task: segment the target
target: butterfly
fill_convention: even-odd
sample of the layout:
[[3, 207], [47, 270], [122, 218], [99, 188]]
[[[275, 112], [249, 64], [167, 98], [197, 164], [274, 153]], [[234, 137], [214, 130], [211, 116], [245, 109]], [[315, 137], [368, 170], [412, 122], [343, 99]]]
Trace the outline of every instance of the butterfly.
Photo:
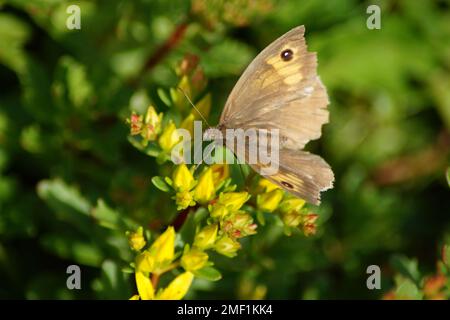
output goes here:
[[[279, 149], [279, 160], [277, 173], [264, 176], [269, 180], [288, 192], [309, 202], [316, 205], [320, 204], [320, 192], [333, 187], [334, 175], [329, 165], [320, 157], [303, 150], [307, 142], [320, 138], [322, 125], [329, 121], [329, 113], [327, 109], [329, 102], [328, 96], [325, 88], [317, 74], [317, 60], [316, 53], [308, 52], [304, 36], [305, 26], [300, 26], [291, 30], [273, 42], [260, 53], [248, 66], [232, 90], [223, 109], [217, 129], [221, 131], [228, 129], [246, 129], [269, 130], [278, 129], [281, 145]], [[260, 163], [249, 164], [256, 172], [261, 173], [264, 165]]]

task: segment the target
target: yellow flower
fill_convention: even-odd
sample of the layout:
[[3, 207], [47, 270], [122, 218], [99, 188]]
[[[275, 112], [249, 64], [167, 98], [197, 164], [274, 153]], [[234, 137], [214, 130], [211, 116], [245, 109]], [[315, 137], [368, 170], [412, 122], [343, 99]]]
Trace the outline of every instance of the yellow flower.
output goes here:
[[226, 220], [221, 221], [221, 230], [225, 231], [230, 237], [235, 238], [239, 238], [250, 235], [255, 234], [256, 232], [257, 225], [253, 222], [253, 218], [248, 214], [242, 211], [240, 211], [226, 218]]
[[162, 121], [163, 113], [160, 113], [158, 114], [153, 106], [149, 106], [146, 113], [145, 119], [145, 123], [152, 126], [156, 129], [160, 125]]
[[211, 217], [219, 219], [222, 219], [229, 214], [229, 211], [225, 205], [218, 203], [210, 207], [210, 212]]
[[217, 252], [223, 255], [230, 257], [230, 258], [236, 256], [237, 252], [240, 248], [241, 246], [238, 241], [234, 240], [227, 236], [222, 236], [216, 243], [214, 247]]
[[149, 277], [147, 276], [142, 272], [137, 271], [136, 273], [135, 271], [135, 278], [136, 284], [140, 298], [143, 300], [150, 300], [154, 298], [154, 291], [153, 286]]
[[263, 178], [260, 178], [258, 182], [258, 189], [260, 190], [264, 190], [261, 192], [270, 192], [276, 189], [277, 189], [281, 188], [267, 179]]
[[283, 191], [280, 189], [274, 189], [272, 191], [258, 195], [257, 198], [257, 207], [261, 210], [269, 212], [273, 212], [278, 206], [283, 197]]
[[302, 220], [302, 215], [300, 214], [296, 211], [289, 211], [291, 212], [286, 212], [281, 214], [281, 218], [284, 224], [289, 227], [297, 227], [300, 223]]
[[145, 239], [143, 235], [143, 228], [140, 226], [137, 230], [136, 232], [127, 232], [128, 239], [130, 247], [134, 250], [136, 251], [140, 251], [145, 245], [146, 243]]
[[215, 164], [211, 166], [213, 177], [214, 185], [216, 186], [224, 180], [228, 178], [229, 176], [229, 166], [226, 164]]
[[155, 261], [158, 265], [164, 264], [172, 261], [174, 257], [175, 232], [171, 225], [167, 230], [156, 239], [152, 245], [149, 250], [150, 254], [154, 257]]
[[139, 295], [134, 295], [128, 300], [139, 300], [140, 299]]
[[160, 113], [159, 116], [153, 106], [149, 106], [147, 110], [145, 118], [145, 125], [141, 133], [144, 138], [151, 141], [156, 139], [157, 135], [161, 132], [161, 126], [163, 115], [163, 113]]
[[283, 213], [287, 213], [293, 211], [297, 211], [297, 212], [301, 210], [305, 204], [305, 200], [298, 198], [286, 198], [288, 199], [283, 199], [279, 206], [279, 210]]
[[228, 193], [221, 193], [218, 200], [218, 203], [223, 205], [227, 207], [230, 211], [235, 211], [239, 210], [242, 206], [250, 197], [248, 193], [249, 192], [230, 192]]
[[213, 199], [215, 193], [215, 189], [213, 180], [212, 169], [208, 168], [200, 175], [198, 183], [194, 190], [194, 199], [198, 202], [202, 204], [204, 204], [208, 202]]
[[177, 206], [177, 210], [183, 210], [190, 206], [194, 206], [196, 203], [193, 198], [192, 192], [188, 191], [183, 191], [181, 192], [177, 192], [175, 196], [175, 198]]
[[156, 262], [155, 259], [154, 255], [150, 254], [150, 252], [148, 251], [144, 251], [136, 257], [136, 261], [135, 262], [137, 271], [147, 272], [151, 272], [154, 270]]
[[183, 191], [190, 190], [194, 182], [194, 178], [192, 174], [185, 164], [183, 164], [185, 163], [178, 165], [173, 172], [172, 177], [173, 183], [173, 187], [174, 187], [176, 191]]
[[212, 247], [217, 238], [218, 226], [217, 224], [213, 224], [207, 226], [203, 228], [198, 232], [197, 232], [195, 236], [193, 245], [198, 248], [201, 249], [207, 249]]
[[191, 272], [188, 271], [183, 273], [178, 276], [169, 284], [167, 288], [166, 288], [159, 294], [158, 299], [165, 300], [179, 300], [183, 298], [186, 294], [193, 280], [194, 276]]
[[190, 113], [182, 122], [180, 128], [188, 130], [190, 133], [192, 135], [194, 131], [194, 122], [195, 118], [194, 114]]
[[195, 248], [189, 249], [187, 248], [183, 254], [182, 258], [181, 259], [181, 266], [187, 271], [194, 271], [200, 269], [204, 267], [208, 260], [208, 255], [204, 252], [200, 250]]
[[179, 142], [181, 137], [180, 136], [177, 131], [175, 124], [171, 121], [166, 126], [163, 131], [158, 141], [160, 146], [164, 151], [168, 152]]

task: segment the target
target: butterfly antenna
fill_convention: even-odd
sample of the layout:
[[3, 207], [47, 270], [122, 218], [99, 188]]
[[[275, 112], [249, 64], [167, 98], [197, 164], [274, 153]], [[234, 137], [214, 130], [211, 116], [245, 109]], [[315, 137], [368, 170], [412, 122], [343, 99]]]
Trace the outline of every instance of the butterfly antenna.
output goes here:
[[177, 87], [184, 95], [188, 101], [192, 106], [198, 113], [208, 126], [208, 127], [212, 127], [211, 126], [206, 119], [193, 103], [189, 97], [183, 89], [179, 87]]

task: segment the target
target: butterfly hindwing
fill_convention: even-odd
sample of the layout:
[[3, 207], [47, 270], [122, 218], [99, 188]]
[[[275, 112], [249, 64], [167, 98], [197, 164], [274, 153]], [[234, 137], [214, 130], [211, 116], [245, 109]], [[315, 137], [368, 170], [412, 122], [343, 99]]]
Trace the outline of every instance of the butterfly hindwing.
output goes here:
[[[305, 151], [297, 151], [286, 149], [280, 151], [279, 165], [279, 169], [277, 173], [269, 176], [264, 176], [266, 178], [292, 194], [305, 200], [310, 203], [317, 205], [320, 204], [320, 192], [332, 188], [334, 180], [334, 175], [329, 165], [320, 157]], [[256, 164], [251, 166], [256, 172], [261, 172], [262, 165]]]

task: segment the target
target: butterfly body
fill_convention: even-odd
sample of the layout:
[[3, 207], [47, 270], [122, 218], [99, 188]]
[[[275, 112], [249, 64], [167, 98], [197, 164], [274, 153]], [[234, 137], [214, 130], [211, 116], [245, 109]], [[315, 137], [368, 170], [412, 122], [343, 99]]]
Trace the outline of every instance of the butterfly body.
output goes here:
[[[299, 26], [286, 33], [267, 47], [252, 61], [236, 84], [227, 100], [217, 128], [226, 138], [225, 129], [241, 129], [246, 130], [253, 129], [279, 132], [280, 144], [278, 148], [279, 154], [279, 169], [277, 173], [264, 176], [285, 190], [314, 204], [320, 204], [320, 192], [332, 187], [334, 179], [333, 173], [330, 167], [321, 157], [302, 150], [309, 141], [317, 139], [321, 136], [321, 126], [329, 121], [329, 114], [327, 107], [329, 102], [326, 90], [317, 74], [317, 62], [316, 53], [308, 52], [304, 38], [305, 26]], [[260, 173], [265, 166], [260, 163], [250, 163], [253, 169]]]

